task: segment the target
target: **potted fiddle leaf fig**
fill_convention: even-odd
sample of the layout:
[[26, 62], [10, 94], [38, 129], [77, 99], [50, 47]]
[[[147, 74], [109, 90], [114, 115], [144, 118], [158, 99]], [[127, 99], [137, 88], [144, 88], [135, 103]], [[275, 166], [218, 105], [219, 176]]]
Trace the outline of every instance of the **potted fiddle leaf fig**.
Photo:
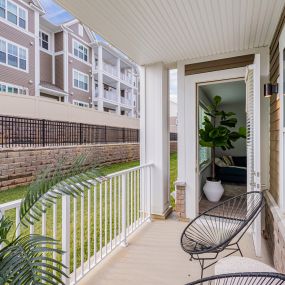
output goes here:
[[215, 202], [219, 201], [223, 194], [224, 190], [220, 180], [216, 178], [216, 169], [215, 165], [216, 153], [216, 149], [220, 148], [225, 151], [234, 148], [233, 143], [242, 138], [246, 138], [246, 131], [245, 127], [240, 127], [238, 131], [235, 130], [237, 122], [236, 114], [233, 112], [226, 112], [221, 109], [222, 100], [220, 96], [215, 96], [212, 104], [207, 107], [206, 115], [203, 119], [203, 127], [199, 131], [199, 142], [200, 146], [205, 147], [211, 148], [211, 177], [208, 177], [205, 184], [203, 189], [206, 196], [209, 201]]

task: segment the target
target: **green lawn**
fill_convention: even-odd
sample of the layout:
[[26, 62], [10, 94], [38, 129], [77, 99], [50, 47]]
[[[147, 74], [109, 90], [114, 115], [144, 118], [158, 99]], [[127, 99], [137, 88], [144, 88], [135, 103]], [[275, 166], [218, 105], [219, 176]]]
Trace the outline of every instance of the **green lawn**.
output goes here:
[[[113, 238], [116, 230], [117, 234], [121, 225], [119, 218], [116, 219], [116, 228], [114, 225], [115, 221], [114, 210], [115, 203], [112, 204], [112, 215], [110, 218], [110, 198], [109, 194], [105, 196], [104, 186], [102, 192], [102, 244], [104, 247], [106, 240], [108, 244], [110, 240], [110, 221], [112, 221], [111, 230], [112, 236]], [[76, 204], [77, 208], [76, 215], [76, 231], [77, 235], [76, 240], [76, 248], [80, 249], [80, 239], [81, 225], [84, 224], [84, 260], [87, 261], [87, 250], [88, 246], [87, 241], [87, 224], [88, 214], [87, 210], [88, 196], [88, 191], [87, 188], [84, 192], [84, 220], [81, 224], [81, 198], [78, 198]], [[91, 242], [91, 257], [94, 253], [94, 236], [96, 236], [96, 246], [97, 250], [100, 248], [100, 230], [99, 226], [100, 214], [100, 200], [99, 196], [100, 190], [98, 184], [96, 192], [96, 200], [97, 224], [96, 235], [94, 233], [94, 203], [91, 203], [91, 226], [90, 230], [91, 236], [90, 240]], [[6, 202], [22, 198], [25, 197], [26, 187], [19, 187], [12, 190], [3, 191], [0, 195], [0, 204]], [[102, 167], [102, 172], [107, 175], [107, 174], [112, 173], [140, 165], [138, 161], [133, 162], [121, 163]], [[177, 171], [177, 155], [172, 153], [170, 164], [170, 175], [171, 193], [174, 189], [174, 183], [176, 179]], [[71, 197], [70, 219], [72, 224], [70, 236], [71, 240], [71, 272], [73, 268], [73, 256], [74, 210], [74, 201]], [[53, 223], [53, 213], [52, 208], [48, 209], [46, 214], [47, 222], [46, 234], [52, 237], [53, 229], [52, 225]], [[61, 226], [62, 228], [61, 219], [61, 201], [58, 201], [57, 206], [57, 239], [60, 239], [61, 235]], [[139, 194], [137, 191], [136, 203], [134, 196], [128, 197], [129, 205], [139, 204]], [[133, 210], [134, 211], [129, 210], [127, 214], [128, 219], [134, 218], [136, 212], [137, 217], [139, 213], [138, 208], [137, 211]], [[10, 216], [12, 220], [15, 220], [15, 210], [11, 210], [6, 213], [6, 215]], [[79, 249], [76, 254], [77, 262], [77, 266], [80, 266], [81, 256]], [[37, 223], [35, 226], [35, 233], [41, 233], [41, 223]], [[91, 189], [90, 194], [91, 201], [94, 201], [94, 189]], [[113, 191], [112, 201], [118, 200], [118, 192], [116, 198]], [[21, 228], [22, 233], [28, 233], [29, 229]], [[174, 207], [174, 201], [171, 196], [171, 203]], [[105, 202], [106, 201], [107, 208], [105, 212]], [[117, 212], [119, 207], [116, 201]], [[131, 183], [130, 178], [126, 183]]]
[[[16, 188], [5, 191], [0, 192], [0, 204], [11, 201], [23, 198], [25, 195], [27, 187], [26, 186], [22, 186]], [[135, 162], [130, 162], [114, 164], [102, 167], [102, 171], [104, 174], [108, 174], [126, 169], [139, 165], [139, 161], [133, 161]], [[170, 159], [170, 192], [174, 191], [174, 183], [176, 179], [177, 175], [177, 153], [172, 153]], [[171, 199], [172, 206], [174, 206], [174, 201], [175, 200]]]

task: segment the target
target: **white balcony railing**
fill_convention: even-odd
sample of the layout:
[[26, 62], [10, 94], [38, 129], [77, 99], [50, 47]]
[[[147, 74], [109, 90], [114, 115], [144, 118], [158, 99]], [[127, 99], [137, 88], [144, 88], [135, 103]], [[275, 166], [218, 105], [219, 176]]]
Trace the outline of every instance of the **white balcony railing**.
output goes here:
[[132, 105], [131, 99], [130, 99], [126, 97], [121, 97], [121, 103], [125, 105], [130, 106]]
[[104, 90], [104, 98], [112, 101], [116, 102], [118, 101], [118, 97], [116, 92], [112, 91], [110, 91]]
[[121, 75], [121, 80], [122, 80], [130, 84], [132, 84], [132, 79], [131, 75], [126, 75], [128, 74], [121, 73], [120, 77]]
[[[92, 182], [93, 187], [86, 187], [82, 195], [76, 198], [68, 196], [63, 196], [62, 199], [54, 200], [53, 206], [44, 213], [41, 220], [37, 222], [28, 230], [31, 234], [38, 233], [45, 235], [48, 234], [61, 242], [64, 253], [62, 257], [62, 262], [66, 267], [65, 272], [70, 278], [63, 277], [64, 284], [77, 284], [78, 281], [96, 266], [118, 246], [127, 244], [127, 238], [147, 221], [151, 218], [151, 176], [152, 164], [132, 168], [108, 175], [102, 182]], [[20, 221], [20, 211], [21, 199], [3, 204], [0, 204], [0, 211], [3, 216], [5, 214], [15, 221], [16, 226]], [[17, 228], [16, 236], [18, 237], [22, 231], [28, 231], [22, 226]], [[58, 258], [57, 254], [54, 254], [53, 258]], [[58, 232], [61, 226], [61, 236]], [[80, 256], [79, 260], [76, 259]]]
[[118, 76], [117, 67], [103, 62], [103, 67], [104, 71], [105, 71], [110, 74], [114, 76]]

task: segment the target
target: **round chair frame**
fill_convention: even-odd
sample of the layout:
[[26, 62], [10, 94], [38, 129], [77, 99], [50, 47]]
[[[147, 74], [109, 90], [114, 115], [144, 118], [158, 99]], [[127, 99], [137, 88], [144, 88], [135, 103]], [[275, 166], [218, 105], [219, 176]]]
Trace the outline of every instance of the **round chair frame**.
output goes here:
[[[239, 243], [241, 239], [265, 206], [265, 201], [263, 193], [258, 191], [253, 191], [233, 197], [224, 201], [202, 213], [189, 223], [182, 233], [180, 241], [182, 249], [190, 255], [190, 260], [198, 260], [201, 268], [201, 279], [203, 276], [204, 270], [215, 264], [217, 260], [206, 265], [205, 262], [217, 259], [218, 255], [224, 250], [228, 250], [231, 252], [223, 257], [226, 257], [238, 252], [243, 256]], [[227, 214], [226, 216], [220, 216], [215, 214], [215, 210], [220, 208], [224, 209], [225, 205], [230, 204], [228, 205], [234, 204], [237, 210], [241, 210], [238, 207], [243, 198], [246, 200], [246, 215], [244, 219], [233, 214], [238, 214], [234, 210], [230, 208], [232, 212]], [[230, 233], [220, 241], [212, 244], [211, 238], [211, 233], [217, 234], [219, 230], [223, 229], [223, 225], [230, 222], [240, 225], [235, 229], [231, 229]], [[248, 199], [252, 198], [255, 203], [254, 208], [251, 212], [248, 205]], [[199, 224], [196, 222], [201, 219], [205, 219], [204, 229], [197, 229]], [[200, 241], [196, 240], [191, 236], [192, 232], [196, 232], [197, 238], [200, 238]], [[204, 246], [205, 241], [209, 242], [210, 246]], [[218, 239], [221, 239], [221, 235], [217, 235]], [[189, 244], [196, 245], [189, 248]], [[205, 256], [205, 254], [212, 254], [212, 256]], [[253, 199], [256, 196], [257, 201]], [[216, 223], [216, 229], [214, 223]]]
[[242, 285], [269, 285], [267, 284], [274, 285], [285, 285], [285, 275], [277, 273], [267, 272], [245, 272], [241, 273], [234, 273], [218, 275], [205, 278], [186, 284], [187, 285]]

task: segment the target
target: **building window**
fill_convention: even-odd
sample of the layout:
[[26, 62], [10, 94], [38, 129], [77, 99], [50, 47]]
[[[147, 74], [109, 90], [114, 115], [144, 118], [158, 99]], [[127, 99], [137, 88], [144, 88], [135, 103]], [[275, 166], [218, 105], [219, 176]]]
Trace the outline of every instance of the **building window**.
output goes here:
[[74, 41], [73, 44], [73, 55], [78, 58], [84, 61], [88, 62], [88, 48], [83, 45], [80, 43], [76, 41]]
[[4, 18], [5, 19], [11, 23], [20, 27], [21, 28], [26, 30], [27, 26], [27, 11], [23, 8], [17, 5], [11, 1], [5, 0], [0, 0], [0, 17]]
[[16, 46], [12, 44], [8, 43], [8, 65], [15, 67], [18, 67], [18, 50], [17, 46]]
[[27, 49], [22, 47], [20, 47], [15, 44], [2, 39], [0, 39], [0, 63], [14, 67], [22, 70], [27, 71]]
[[73, 73], [73, 81], [74, 87], [85, 91], [88, 91], [88, 82], [89, 76], [86, 74], [80, 72], [76, 70], [74, 70]]
[[76, 100], [73, 100], [73, 104], [77, 106], [82, 107], [89, 108], [89, 103], [84, 102]]
[[21, 8], [19, 8], [19, 26], [24, 29], [26, 29], [26, 11]]
[[17, 5], [14, 4], [9, 1], [7, 3], [7, 17], [8, 21], [9, 21], [15, 24], [16, 26], [17, 24]]
[[16, 94], [27, 95], [28, 93], [28, 89], [23, 87], [18, 86], [0, 82], [0, 93], [9, 93]]
[[[209, 162], [210, 162], [211, 158], [211, 149], [206, 147], [199, 146], [199, 162], [200, 166], [202, 166]], [[206, 114], [207, 110], [206, 109], [203, 105], [199, 105], [199, 129], [201, 129], [205, 126], [203, 126], [204, 117], [208, 116]]]
[[0, 0], [0, 17], [5, 18], [6, 18], [6, 5], [5, 0]]
[[26, 58], [26, 50], [22, 48], [19, 48], [19, 68], [23, 70], [26, 70], [27, 67], [26, 62], [27, 61]]
[[2, 40], [0, 40], [0, 62], [6, 64], [6, 42]]
[[39, 43], [40, 47], [42, 47], [44, 49], [49, 50], [49, 38], [48, 34], [45, 33], [41, 31], [39, 33]]

